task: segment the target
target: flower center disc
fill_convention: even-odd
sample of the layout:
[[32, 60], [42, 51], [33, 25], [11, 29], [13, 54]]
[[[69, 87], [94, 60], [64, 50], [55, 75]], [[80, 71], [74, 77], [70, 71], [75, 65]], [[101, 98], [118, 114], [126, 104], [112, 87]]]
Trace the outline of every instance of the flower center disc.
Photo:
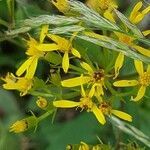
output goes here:
[[140, 75], [139, 81], [141, 85], [145, 86], [149, 86], [150, 84], [150, 74], [146, 72], [141, 76]]
[[95, 82], [101, 82], [104, 78], [104, 72], [101, 68], [101, 70], [94, 72], [93, 77]]

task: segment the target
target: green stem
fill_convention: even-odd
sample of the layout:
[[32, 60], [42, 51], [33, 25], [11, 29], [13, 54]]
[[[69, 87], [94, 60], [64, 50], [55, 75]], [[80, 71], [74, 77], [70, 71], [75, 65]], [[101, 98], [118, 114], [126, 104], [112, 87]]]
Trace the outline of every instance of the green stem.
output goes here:
[[39, 122], [44, 119], [46, 118], [54, 112], [54, 108], [53, 110], [48, 111], [39, 117], [38, 118], [38, 122]]

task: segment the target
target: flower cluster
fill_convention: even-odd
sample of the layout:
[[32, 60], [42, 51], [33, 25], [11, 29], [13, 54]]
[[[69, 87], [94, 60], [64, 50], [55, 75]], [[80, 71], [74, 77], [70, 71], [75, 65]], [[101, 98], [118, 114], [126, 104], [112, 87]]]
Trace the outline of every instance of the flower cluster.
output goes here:
[[[51, 65], [51, 69], [60, 70], [63, 72], [58, 71], [55, 75], [51, 75], [48, 83], [55, 85], [55, 88], [60, 87], [62, 94], [58, 93], [54, 94], [52, 89], [47, 86], [47, 81], [42, 87], [46, 92], [54, 97], [53, 101], [49, 101], [45, 95], [39, 94], [36, 103], [39, 108], [46, 112], [44, 115], [38, 118], [32, 116], [16, 122], [11, 127], [10, 131], [17, 133], [25, 131], [31, 126], [37, 126], [38, 122], [55, 111], [58, 108], [74, 108], [81, 111], [85, 110], [94, 114], [99, 123], [103, 125], [106, 123], [106, 117], [110, 117], [113, 115], [131, 123], [133, 117], [121, 110], [116, 110], [111, 98], [117, 96], [121, 88], [119, 87], [138, 87], [137, 96], [134, 97], [134, 93], [127, 95], [130, 96], [132, 101], [138, 101], [142, 99], [146, 92], [146, 88], [150, 86], [150, 65], [147, 65], [147, 70], [145, 70], [146, 64], [138, 59], [134, 59], [133, 63], [137, 72], [134, 79], [123, 79], [120, 73], [125, 61], [125, 54], [121, 50], [117, 53], [107, 47], [101, 45], [99, 52], [101, 56], [99, 63], [97, 60], [91, 59], [92, 53], [94, 53], [94, 49], [88, 52], [85, 50], [80, 49], [81, 41], [79, 45], [76, 41], [81, 36], [86, 36], [92, 39], [107, 42], [111, 39], [112, 41], [117, 42], [121, 45], [131, 49], [131, 51], [136, 52], [136, 54], [149, 59], [150, 55], [150, 50], [144, 45], [140, 45], [139, 38], [128, 26], [119, 22], [115, 11], [118, 7], [118, 6], [115, 0], [87, 0], [86, 5], [102, 17], [105, 21], [118, 26], [124, 26], [124, 32], [116, 31], [108, 31], [101, 29], [100, 28], [101, 34], [92, 30], [87, 27], [87, 31], [81, 32], [75, 32], [70, 36], [62, 35], [58, 35], [51, 33], [49, 25], [43, 25], [41, 26], [38, 40], [29, 35], [29, 40], [27, 40], [27, 48], [26, 52], [27, 58], [25, 62], [17, 69], [16, 76], [11, 73], [8, 73], [5, 78], [0, 78], [4, 81], [3, 88], [10, 90], [18, 90], [21, 96], [34, 93], [36, 81], [35, 78], [38, 65], [38, 61], [46, 61], [48, 55], [52, 57], [59, 56], [60, 59], [55, 60], [61, 63]], [[143, 2], [138, 2], [134, 7], [127, 19], [131, 24], [135, 26], [143, 20], [146, 15], [150, 12], [150, 5], [142, 10]], [[68, 12], [70, 12], [72, 8], [68, 0], [52, 0], [52, 4], [62, 13], [67, 16], [73, 14]], [[71, 98], [65, 98], [65, 92], [70, 93], [72, 90], [77, 91], [76, 101], [71, 100], [75, 98], [74, 94]], [[144, 39], [150, 34], [149, 30], [140, 32], [142, 33]], [[81, 20], [78, 26], [86, 28], [86, 23]], [[80, 14], [76, 14], [77, 18], [82, 16]], [[110, 56], [114, 57], [115, 61], [111, 60]], [[71, 77], [65, 76], [67, 74], [71, 74]], [[85, 148], [86, 149], [86, 144], [83, 144]], [[88, 49], [88, 46], [83, 45]], [[62, 80], [60, 74], [63, 79]]]

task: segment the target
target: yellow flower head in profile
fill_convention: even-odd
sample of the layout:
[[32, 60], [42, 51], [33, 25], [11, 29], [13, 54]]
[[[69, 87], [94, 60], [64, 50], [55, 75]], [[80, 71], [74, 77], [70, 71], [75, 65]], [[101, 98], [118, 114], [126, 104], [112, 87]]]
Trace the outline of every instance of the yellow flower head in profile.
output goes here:
[[[135, 43], [133, 42], [137, 39], [135, 38], [130, 36], [123, 33], [115, 32], [116, 36], [118, 37], [119, 41], [129, 46], [134, 49], [138, 52], [148, 57], [150, 57], [150, 50], [142, 47], [138, 45]], [[115, 65], [115, 78], [118, 76], [119, 72], [123, 65], [125, 56], [124, 55], [124, 54], [120, 52], [116, 60]], [[145, 31], [143, 31], [144, 36], [148, 36], [146, 35], [150, 34], [149, 30]]]
[[64, 80], [60, 83], [62, 83], [62, 86], [67, 87], [73, 87], [78, 86], [84, 84], [91, 84], [92, 86], [91, 90], [94, 94], [98, 96], [103, 95], [104, 95], [103, 87], [105, 86], [104, 83], [104, 81], [106, 76], [103, 69], [97, 69], [93, 68], [88, 64], [84, 62], [82, 62], [81, 65], [82, 67], [85, 71], [85, 73], [79, 77], [77, 77], [69, 79]]
[[52, 0], [52, 2], [55, 6], [60, 12], [64, 13], [68, 12], [69, 8], [70, 8], [68, 0]]
[[[21, 76], [25, 71], [26, 73], [25, 77], [30, 79], [33, 78], [34, 75], [37, 67], [38, 60], [39, 58], [44, 56], [45, 54], [45, 44], [42, 44], [46, 35], [48, 31], [48, 25], [44, 25], [41, 30], [40, 36], [40, 40], [39, 42], [34, 39], [35, 38], [29, 37], [30, 39], [27, 43], [28, 48], [26, 52], [26, 53], [29, 57], [19, 68], [16, 73], [17, 76]], [[57, 50], [58, 48], [56, 44], [55, 44], [46, 44], [47, 53], [48, 51]], [[37, 48], [40, 47], [40, 49]]]
[[28, 124], [26, 120], [19, 120], [21, 121], [16, 121], [10, 128], [10, 132], [18, 133], [26, 131], [28, 127]]
[[54, 101], [53, 104], [55, 107], [62, 108], [72, 108], [74, 107], [81, 108], [81, 110], [85, 110], [84, 109], [88, 111], [86, 112], [90, 112], [94, 113], [94, 114], [99, 122], [102, 124], [105, 124], [106, 121], [102, 113], [95, 103], [92, 100], [93, 93], [90, 89], [90, 91], [87, 95], [83, 87], [82, 85], [81, 88], [81, 96], [83, 97], [81, 97], [79, 102], [77, 102], [66, 100], [62, 100]]
[[150, 65], [148, 65], [147, 69], [148, 70], [144, 72], [143, 63], [140, 61], [136, 60], [134, 61], [135, 67], [136, 69], [139, 75], [139, 76], [138, 80], [122, 80], [114, 82], [114, 84], [113, 85], [117, 87], [127, 87], [134, 86], [138, 86], [139, 88], [137, 95], [135, 98], [131, 98], [135, 101], [137, 101], [141, 99], [144, 95], [146, 91], [146, 89], [149, 85], [150, 87]]
[[100, 111], [101, 109], [102, 114], [106, 115], [111, 116], [112, 114], [124, 120], [131, 122], [132, 120], [132, 116], [131, 116], [128, 114], [124, 112], [118, 110], [112, 109], [112, 107], [107, 103], [106, 102], [102, 102], [99, 107]]
[[81, 56], [79, 52], [74, 48], [73, 49], [72, 42], [76, 34], [75, 32], [69, 40], [68, 40], [64, 38], [57, 35], [52, 34], [48, 34], [47, 36], [56, 43], [59, 51], [63, 53], [64, 53], [63, 59], [62, 62], [62, 67], [65, 73], [67, 73], [69, 68], [69, 55], [70, 53], [74, 55], [76, 57], [81, 58]]
[[148, 6], [148, 7], [141, 11], [139, 10], [142, 8], [143, 4], [142, 2], [138, 2], [134, 7], [131, 13], [130, 12], [129, 20], [134, 24], [136, 24], [143, 20], [143, 19], [150, 11], [150, 6]]
[[116, 0], [87, 0], [86, 4], [91, 8], [97, 12], [101, 14], [103, 14], [104, 17], [109, 20], [113, 22], [115, 22], [113, 11], [113, 9], [118, 7], [115, 1]]
[[7, 83], [3, 84], [3, 88], [5, 89], [12, 90], [16, 90], [20, 91], [20, 96], [22, 96], [26, 95], [29, 89], [31, 89], [33, 82], [32, 84], [32, 79], [28, 79], [24, 77], [15, 77], [12, 73], [8, 73], [5, 78], [0, 78], [5, 82]]
[[18, 133], [24, 132], [33, 127], [37, 127], [38, 122], [38, 118], [37, 120], [36, 116], [31, 116], [29, 117], [28, 117], [24, 119], [17, 121], [11, 126], [9, 131], [11, 132]]

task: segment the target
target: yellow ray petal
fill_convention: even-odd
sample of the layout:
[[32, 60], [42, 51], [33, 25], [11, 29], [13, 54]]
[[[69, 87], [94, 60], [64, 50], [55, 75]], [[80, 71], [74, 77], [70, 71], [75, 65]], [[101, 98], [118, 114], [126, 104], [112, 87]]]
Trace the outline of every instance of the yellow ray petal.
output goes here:
[[81, 93], [82, 97], [85, 97], [86, 95], [83, 85], [81, 85]]
[[132, 23], [133, 22], [136, 16], [138, 11], [139, 11], [143, 4], [142, 2], [138, 2], [134, 7], [131, 13], [130, 14], [129, 19]]
[[65, 73], [67, 73], [69, 68], [69, 59], [68, 52], [65, 52], [63, 58], [62, 63], [62, 67]]
[[150, 57], [150, 50], [148, 49], [146, 49], [142, 47], [136, 45], [132, 45], [133, 49], [134, 48], [140, 53], [146, 56]]
[[80, 105], [80, 102], [75, 102], [67, 100], [59, 100], [57, 101], [53, 101], [53, 105], [56, 107], [63, 108], [69, 108], [76, 107]]
[[142, 61], [136, 60], [134, 60], [134, 64], [137, 71], [139, 75], [143, 75], [144, 69], [143, 70], [143, 65]]
[[110, 21], [114, 22], [115, 24], [115, 20], [113, 15], [112, 12], [111, 12], [108, 10], [106, 10], [103, 15], [104, 17]]
[[143, 10], [142, 13], [143, 15], [144, 13], [144, 16], [150, 12], [150, 6], [149, 6]]
[[123, 65], [124, 60], [124, 56], [125, 57], [123, 53], [120, 52], [116, 60], [115, 65], [115, 77], [113, 78], [116, 78], [119, 74], [119, 72]]
[[86, 62], [81, 62], [80, 64], [82, 67], [83, 68], [89, 72], [89, 74], [93, 74], [94, 72], [94, 71], [89, 64], [85, 63]]
[[62, 86], [67, 87], [73, 87], [81, 85], [89, 82], [91, 79], [90, 77], [85, 76], [81, 77], [83, 76], [79, 77], [77, 77], [65, 80], [61, 82]]
[[37, 67], [38, 59], [39, 58], [35, 57], [32, 62], [32, 64], [28, 67], [27, 72], [25, 76], [26, 78], [31, 79], [32, 79], [35, 73]]
[[141, 86], [138, 92], [136, 97], [134, 98], [132, 97], [133, 102], [134, 101], [138, 101], [144, 96], [146, 89], [146, 87], [145, 86]]
[[96, 87], [95, 83], [90, 90], [89, 95], [88, 95], [91, 99], [95, 93], [95, 85]]
[[10, 90], [14, 90], [18, 89], [18, 84], [16, 83], [5, 83], [7, 84], [3, 84], [3, 88], [6, 89]]
[[49, 25], [43, 25], [41, 30], [40, 37], [40, 43], [44, 43], [43, 42], [46, 36], [48, 31]]
[[124, 112], [116, 110], [111, 110], [111, 113], [120, 118], [127, 121], [131, 122], [132, 120], [132, 116], [131, 116], [128, 114]]
[[19, 68], [16, 73], [17, 76], [21, 76], [28, 68], [31, 64], [34, 58], [35, 57], [29, 57]]
[[81, 55], [80, 54], [76, 49], [72, 48], [71, 51], [73, 55], [79, 58], [81, 58]]
[[60, 49], [58, 48], [60, 47], [56, 44], [38, 44], [40, 45], [36, 46], [37, 49], [44, 52], [47, 51], [52, 51]]
[[146, 30], [142, 32], [144, 36], [146, 36], [150, 34], [150, 30]]
[[106, 122], [105, 118], [103, 114], [100, 109], [99, 110], [95, 104], [92, 109], [92, 111], [96, 117], [99, 122], [104, 125]]
[[67, 41], [66, 39], [61, 37], [57, 35], [51, 34], [46, 35], [51, 39], [58, 44], [61, 43], [68, 43], [68, 39]]
[[138, 85], [139, 82], [136, 80], [119, 80], [121, 81], [117, 81], [113, 83], [114, 86], [119, 87], [127, 87], [134, 86]]

